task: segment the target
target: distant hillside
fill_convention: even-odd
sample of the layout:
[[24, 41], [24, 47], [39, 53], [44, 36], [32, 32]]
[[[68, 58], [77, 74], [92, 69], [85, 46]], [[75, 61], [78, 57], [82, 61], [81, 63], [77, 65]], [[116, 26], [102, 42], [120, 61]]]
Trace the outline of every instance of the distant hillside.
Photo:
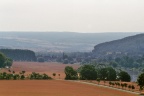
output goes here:
[[121, 39], [112, 41], [99, 44], [95, 46], [93, 51], [92, 51], [96, 57], [112, 56], [121, 56], [125, 55], [134, 56], [140, 56], [144, 55], [144, 34], [140, 34], [132, 36], [131, 36]]
[[40, 52], [38, 51], [45, 52], [90, 52], [93, 48], [97, 44], [109, 41], [120, 39], [125, 37], [134, 35], [138, 34], [137, 32], [133, 33], [127, 32], [129, 33], [83, 33], [65, 32], [0, 32], [0, 48], [17, 49], [27, 49], [32, 50], [36, 52]]

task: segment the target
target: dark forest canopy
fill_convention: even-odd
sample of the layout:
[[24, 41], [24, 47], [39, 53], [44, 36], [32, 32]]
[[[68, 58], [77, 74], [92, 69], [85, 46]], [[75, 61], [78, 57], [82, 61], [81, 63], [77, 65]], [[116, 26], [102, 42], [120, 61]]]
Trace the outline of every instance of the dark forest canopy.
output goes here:
[[8, 57], [14, 60], [15, 61], [36, 61], [37, 60], [34, 52], [30, 50], [14, 49], [0, 49], [0, 53], [1, 52], [4, 54]]

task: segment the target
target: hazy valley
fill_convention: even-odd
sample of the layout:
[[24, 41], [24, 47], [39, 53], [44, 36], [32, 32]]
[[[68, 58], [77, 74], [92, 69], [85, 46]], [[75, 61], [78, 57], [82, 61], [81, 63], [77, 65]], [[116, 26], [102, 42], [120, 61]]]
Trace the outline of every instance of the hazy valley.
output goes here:
[[131, 36], [139, 33], [134, 32], [136, 33], [76, 33], [72, 32], [68, 33], [64, 32], [0, 32], [0, 48], [17, 49], [27, 49], [32, 50], [36, 52], [91, 52], [94, 48], [94, 46], [101, 43], [110, 41], [125, 38], [123, 37]]

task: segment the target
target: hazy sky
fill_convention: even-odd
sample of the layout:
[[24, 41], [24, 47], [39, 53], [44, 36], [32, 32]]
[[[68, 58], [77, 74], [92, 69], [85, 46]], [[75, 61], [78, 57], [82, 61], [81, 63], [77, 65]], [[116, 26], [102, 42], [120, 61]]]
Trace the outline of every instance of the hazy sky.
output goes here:
[[62, 31], [81, 32], [144, 32], [144, 0], [0, 0], [0, 31]]

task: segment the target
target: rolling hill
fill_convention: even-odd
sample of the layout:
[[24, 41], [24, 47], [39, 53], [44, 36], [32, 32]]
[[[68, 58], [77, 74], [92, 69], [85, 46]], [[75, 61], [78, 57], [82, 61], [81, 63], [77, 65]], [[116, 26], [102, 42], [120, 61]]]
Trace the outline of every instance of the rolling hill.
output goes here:
[[10, 49], [27, 49], [32, 50], [36, 52], [91, 52], [91, 51], [96, 44], [97, 46], [97, 44], [109, 41], [120, 39], [125, 37], [130, 36], [137, 34], [138, 34], [138, 32], [132, 33], [131, 32], [125, 33], [120, 33], [122, 32], [116, 33], [84, 33], [66, 32], [0, 32], [0, 48], [3, 49], [3, 48]]
[[112, 41], [99, 44], [95, 46], [93, 51], [92, 51], [95, 56], [97, 57], [112, 56], [121, 56], [125, 55], [132, 56], [140, 56], [144, 55], [144, 34], [137, 34], [139, 35], [129, 36], [122, 39]]

